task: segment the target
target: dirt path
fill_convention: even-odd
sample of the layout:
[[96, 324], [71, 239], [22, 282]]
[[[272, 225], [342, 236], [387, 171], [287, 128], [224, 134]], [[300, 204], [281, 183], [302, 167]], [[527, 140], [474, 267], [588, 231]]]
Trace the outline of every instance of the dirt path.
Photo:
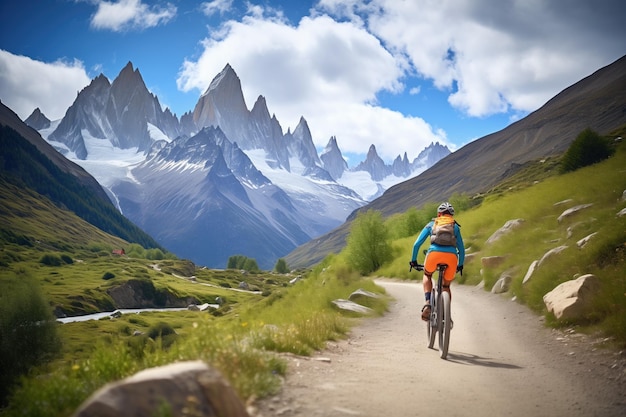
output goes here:
[[[387, 314], [379, 318], [364, 319], [360, 325], [353, 329], [348, 339], [329, 344], [327, 349], [310, 358], [290, 357], [288, 373], [281, 394], [256, 404], [255, 417], [374, 416], [400, 417], [459, 416], [626, 416], [626, 352], [614, 352], [596, 348], [590, 338], [570, 332], [559, 332], [544, 328], [540, 318], [516, 303], [476, 288], [457, 285], [453, 287], [453, 314], [454, 322], [448, 360], [440, 359], [437, 351], [426, 348], [425, 326], [417, 316], [423, 300], [421, 284], [384, 280], [379, 282], [394, 299]], [[446, 393], [445, 412], [437, 411], [430, 400]]]

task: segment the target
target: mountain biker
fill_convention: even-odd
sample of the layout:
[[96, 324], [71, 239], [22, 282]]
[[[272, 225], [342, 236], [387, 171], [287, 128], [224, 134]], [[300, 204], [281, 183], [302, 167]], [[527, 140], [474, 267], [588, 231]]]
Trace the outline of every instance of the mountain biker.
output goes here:
[[[428, 321], [430, 313], [430, 298], [433, 285], [432, 280], [432, 274], [436, 271], [438, 263], [446, 263], [448, 266], [444, 273], [443, 289], [449, 293], [451, 299], [450, 285], [455, 276], [456, 271], [462, 274], [465, 255], [465, 250], [459, 224], [454, 219], [454, 208], [450, 203], [445, 202], [440, 204], [437, 210], [437, 218], [434, 219], [425, 226], [417, 238], [413, 246], [412, 257], [410, 263], [411, 267], [416, 267], [418, 251], [427, 238], [431, 236], [431, 243], [426, 253], [424, 264], [423, 286], [426, 302], [422, 310], [422, 320]], [[441, 239], [437, 240], [434, 236], [441, 225], [448, 225], [448, 229], [453, 231], [454, 235], [452, 239]]]

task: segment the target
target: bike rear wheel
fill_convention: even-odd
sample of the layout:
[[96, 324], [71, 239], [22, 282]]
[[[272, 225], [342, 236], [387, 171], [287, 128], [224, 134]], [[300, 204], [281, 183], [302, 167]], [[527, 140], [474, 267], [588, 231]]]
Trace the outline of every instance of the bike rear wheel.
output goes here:
[[450, 294], [445, 291], [441, 294], [440, 301], [438, 308], [440, 324], [439, 329], [439, 349], [441, 359], [446, 359], [448, 352], [450, 339], [451, 321], [451, 311]]

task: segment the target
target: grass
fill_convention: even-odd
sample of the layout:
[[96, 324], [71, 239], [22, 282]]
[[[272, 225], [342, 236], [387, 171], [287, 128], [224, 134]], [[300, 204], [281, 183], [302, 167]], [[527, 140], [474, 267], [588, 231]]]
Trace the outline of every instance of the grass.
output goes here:
[[[130, 280], [150, 280], [156, 289], [164, 289], [177, 296], [193, 296], [201, 302], [214, 302], [218, 296], [227, 302], [216, 312], [154, 312], [57, 326], [63, 346], [55, 359], [31, 371], [16, 388], [7, 408], [0, 410], [2, 416], [32, 415], [58, 417], [71, 415], [83, 400], [103, 384], [132, 374], [141, 369], [187, 359], [202, 359], [222, 372], [245, 401], [277, 392], [286, 367], [280, 352], [309, 355], [325, 346], [326, 341], [341, 339], [358, 320], [333, 309], [331, 300], [345, 297], [358, 288], [381, 293], [369, 277], [362, 277], [347, 266], [344, 253], [329, 256], [310, 271], [293, 274], [248, 274], [232, 270], [219, 271], [200, 268], [186, 260], [112, 256], [111, 250], [128, 244], [106, 234], [24, 190], [2, 186], [0, 197], [9, 204], [0, 207], [0, 218], [11, 227], [0, 228], [0, 286], [27, 276], [36, 278], [52, 306], [77, 314], [107, 309], [113, 303], [106, 290]], [[483, 281], [488, 291], [505, 270], [514, 277], [508, 294], [541, 314], [547, 314], [541, 297], [560, 283], [586, 273], [595, 273], [601, 282], [601, 291], [591, 314], [575, 323], [581, 331], [604, 333], [622, 347], [626, 347], [626, 217], [618, 218], [614, 215], [626, 205], [621, 198], [626, 186], [626, 147], [621, 144], [616, 154], [607, 161], [564, 175], [555, 175], [556, 161], [537, 161], [520, 168], [507, 182], [482, 195], [469, 197], [457, 215], [469, 254], [474, 254], [457, 282], [473, 285]], [[432, 215], [409, 212], [410, 220], [397, 216], [385, 223], [393, 229], [392, 258], [374, 275], [421, 280], [421, 274], [409, 273], [408, 264], [415, 235], [402, 237], [403, 226]], [[521, 282], [529, 265], [554, 247], [567, 244], [568, 248], [542, 265], [527, 284]], [[486, 240], [509, 219], [523, 218], [522, 226], [492, 245]], [[503, 256], [506, 260], [497, 267], [485, 270], [480, 263], [481, 256]], [[556, 221], [566, 208], [589, 203], [594, 205], [561, 221]], [[383, 297], [367, 305], [381, 315], [386, 309], [387, 299]], [[594, 232], [599, 233], [581, 250], [575, 242]], [[63, 261], [54, 267], [40, 262], [45, 255]], [[255, 293], [235, 291], [243, 281]], [[549, 318], [551, 325], [572, 325]]]
[[[457, 213], [456, 218], [462, 226], [462, 231], [468, 254], [473, 254], [466, 263], [463, 276], [458, 278], [456, 282], [474, 285], [483, 282], [486, 290], [490, 290], [500, 276], [505, 272], [513, 276], [513, 282], [508, 294], [538, 313], [546, 315], [552, 326], [577, 325], [580, 331], [600, 333], [614, 341], [621, 348], [626, 347], [626, 216], [618, 217], [617, 213], [626, 206], [626, 202], [622, 197], [626, 187], [626, 146], [621, 142], [615, 155], [607, 160], [560, 176], [554, 162], [547, 161], [530, 164], [518, 173], [518, 182], [510, 178], [506, 184], [478, 197], [481, 201], [478, 206]], [[602, 285], [593, 309], [584, 318], [571, 322], [559, 321], [546, 312], [542, 297], [559, 284], [585, 274], [595, 274]], [[378, 271], [378, 275], [393, 276], [408, 279], [417, 279], [419, 274], [409, 274], [407, 266], [415, 236], [397, 239], [393, 243], [396, 253], [394, 259]], [[568, 246], [565, 250], [549, 259], [537, 269], [531, 279], [525, 284], [521, 283], [531, 263], [542, 258], [548, 251], [560, 246]], [[522, 225], [496, 242], [488, 245], [486, 240], [508, 220], [523, 219]], [[506, 258], [500, 266], [486, 269], [482, 267], [481, 257], [500, 256]], [[565, 209], [584, 204], [592, 205], [559, 221]], [[577, 241], [597, 232], [582, 249], [578, 247]]]
[[[130, 279], [145, 279], [180, 296], [195, 296], [202, 302], [213, 302], [218, 296], [227, 302], [215, 313], [191, 311], [171, 312], [148, 312], [115, 318], [70, 323], [57, 326], [63, 347], [55, 359], [33, 370], [31, 374], [23, 379], [11, 397], [8, 407], [0, 411], [3, 416], [32, 415], [56, 417], [70, 415], [93, 392], [108, 382], [129, 376], [142, 369], [183, 360], [202, 359], [217, 369], [227, 378], [243, 400], [265, 396], [278, 391], [287, 364], [279, 355], [284, 352], [307, 355], [324, 348], [326, 341], [344, 337], [356, 320], [333, 309], [331, 301], [338, 298], [346, 298], [357, 288], [379, 291], [371, 280], [362, 278], [356, 273], [332, 266], [321, 266], [302, 275], [262, 273], [253, 274], [230, 270], [222, 271], [198, 268], [184, 260], [154, 261], [113, 256], [103, 251], [94, 252], [84, 248], [73, 253], [74, 263], [51, 266], [39, 264], [40, 252], [30, 247], [12, 247], [14, 261], [0, 270], [0, 283], [18, 279], [22, 273], [37, 277], [52, 306], [75, 307], [77, 312], [86, 312], [108, 305], [106, 289]], [[379, 313], [385, 310], [386, 300], [382, 298], [372, 305]], [[243, 281], [255, 293], [235, 291]], [[171, 329], [173, 333], [161, 337], [157, 335], [165, 329]], [[102, 280], [104, 272], [110, 272], [115, 278]], [[294, 285], [288, 283], [296, 277], [301, 279]]]

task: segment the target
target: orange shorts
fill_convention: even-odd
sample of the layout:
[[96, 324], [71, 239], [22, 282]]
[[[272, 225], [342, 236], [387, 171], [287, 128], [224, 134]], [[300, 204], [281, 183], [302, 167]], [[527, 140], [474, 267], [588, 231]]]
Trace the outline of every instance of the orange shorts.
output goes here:
[[448, 252], [433, 251], [428, 253], [425, 259], [424, 268], [428, 275], [432, 275], [436, 270], [438, 264], [447, 264], [448, 266], [444, 273], [444, 281], [450, 281], [454, 280], [457, 266], [458, 262], [458, 258], [456, 254]]

